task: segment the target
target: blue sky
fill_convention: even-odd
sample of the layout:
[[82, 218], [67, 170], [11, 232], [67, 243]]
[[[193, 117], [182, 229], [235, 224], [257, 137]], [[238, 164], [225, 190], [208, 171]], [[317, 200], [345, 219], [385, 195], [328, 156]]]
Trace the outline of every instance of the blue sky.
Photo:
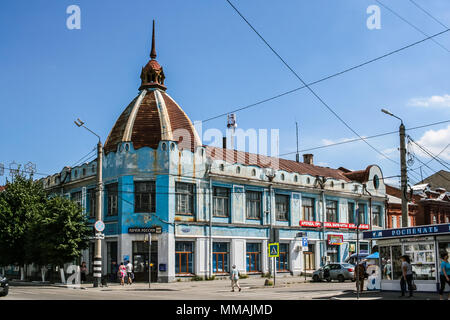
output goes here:
[[[157, 59], [164, 68], [168, 93], [178, 102], [193, 121], [206, 119], [301, 86], [300, 82], [263, 43], [224, 0], [159, 1], [47, 0], [3, 0], [0, 15], [0, 98], [1, 104], [0, 131], [0, 163], [7, 165], [13, 161], [23, 164], [29, 161], [36, 163], [38, 172], [51, 174], [73, 164], [95, 147], [96, 139], [86, 131], [76, 127], [72, 121], [79, 117], [105, 140], [116, 119], [138, 92], [140, 70], [149, 59], [152, 19], [156, 20]], [[234, 4], [266, 39], [306, 82], [311, 82], [424, 38], [420, 33], [381, 6], [381, 30], [368, 30], [366, 7], [377, 3], [373, 0], [333, 0], [298, 1], [234, 0]], [[379, 111], [383, 106], [404, 119], [407, 128], [450, 119], [450, 54], [430, 40], [392, 56], [311, 87], [360, 135], [367, 136], [397, 130], [399, 122]], [[300, 150], [356, 137], [306, 89], [237, 113], [238, 127], [244, 129], [280, 129], [280, 154], [295, 151], [295, 120], [300, 125]], [[361, 141], [313, 151], [315, 164], [361, 170], [370, 164], [380, 164], [385, 176], [399, 175], [399, 166], [382, 158]], [[443, 27], [419, 10], [408, 0], [382, 0], [401, 15], [430, 35], [442, 31]], [[449, 123], [408, 132], [412, 137], [436, 153], [440, 152], [450, 140]], [[415, 0], [443, 22], [450, 26], [450, 3], [445, 0]], [[398, 135], [368, 140], [376, 147], [398, 161]], [[81, 8], [81, 30], [70, 30], [66, 27], [67, 7], [75, 4]], [[226, 117], [204, 123], [203, 128], [225, 128]], [[450, 32], [435, 38], [449, 49], [450, 45]], [[443, 169], [437, 162], [428, 164], [435, 170]], [[443, 159], [450, 160], [450, 150], [441, 154]], [[432, 174], [426, 167], [423, 175]], [[0, 177], [0, 184], [4, 183], [6, 177]], [[295, 159], [293, 154], [285, 157]]]

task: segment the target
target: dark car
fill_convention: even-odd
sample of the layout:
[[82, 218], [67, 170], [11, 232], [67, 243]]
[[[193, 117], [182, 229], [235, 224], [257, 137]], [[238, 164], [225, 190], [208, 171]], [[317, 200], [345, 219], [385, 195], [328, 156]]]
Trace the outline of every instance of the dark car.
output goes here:
[[0, 296], [4, 296], [8, 295], [9, 289], [9, 284], [7, 278], [0, 275]]

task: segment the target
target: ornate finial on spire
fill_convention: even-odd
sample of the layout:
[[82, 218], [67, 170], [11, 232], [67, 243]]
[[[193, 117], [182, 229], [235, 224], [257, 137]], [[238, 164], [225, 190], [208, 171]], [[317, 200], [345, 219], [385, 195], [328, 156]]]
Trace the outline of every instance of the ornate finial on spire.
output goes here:
[[155, 59], [157, 55], [156, 53], [155, 46], [155, 20], [153, 20], [153, 24], [152, 41], [152, 47], [150, 55], [151, 59]]
[[166, 90], [164, 83], [165, 77], [162, 66], [155, 59], [157, 55], [155, 47], [155, 22], [153, 19], [152, 49], [150, 55], [151, 59], [143, 69], [142, 68], [140, 79], [141, 77], [141, 85], [139, 89], [140, 90], [153, 88], [157, 88], [162, 90]]

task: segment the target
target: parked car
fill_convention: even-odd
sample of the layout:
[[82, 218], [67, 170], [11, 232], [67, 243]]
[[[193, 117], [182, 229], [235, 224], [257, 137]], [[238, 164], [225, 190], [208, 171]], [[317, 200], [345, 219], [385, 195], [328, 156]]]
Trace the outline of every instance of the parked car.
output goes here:
[[331, 263], [324, 266], [313, 272], [312, 280], [316, 282], [321, 281], [325, 279], [329, 282], [332, 280], [337, 280], [340, 282], [344, 282], [345, 280], [349, 280], [354, 281], [354, 274], [355, 268], [353, 265], [346, 263]]
[[0, 296], [4, 296], [8, 295], [9, 289], [9, 284], [7, 278], [0, 275]]

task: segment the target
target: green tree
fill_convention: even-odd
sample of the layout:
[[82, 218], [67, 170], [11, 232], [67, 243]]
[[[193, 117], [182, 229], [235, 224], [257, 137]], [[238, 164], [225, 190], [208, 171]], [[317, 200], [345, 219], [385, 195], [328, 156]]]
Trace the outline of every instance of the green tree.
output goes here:
[[0, 193], [0, 265], [18, 264], [21, 266], [32, 261], [26, 250], [26, 239], [29, 234], [31, 222], [36, 220], [45, 209], [46, 200], [46, 196], [41, 184], [35, 182], [19, 174], [11, 181], [7, 181], [5, 191]]
[[92, 234], [92, 230], [88, 225], [88, 221], [81, 208], [77, 203], [62, 197], [59, 196], [48, 199], [46, 202], [45, 209], [39, 217], [32, 222], [30, 235], [27, 239], [27, 249], [34, 262], [39, 265], [53, 264], [58, 266], [62, 266], [66, 263], [72, 262], [81, 255], [81, 252], [88, 247], [89, 238]]

